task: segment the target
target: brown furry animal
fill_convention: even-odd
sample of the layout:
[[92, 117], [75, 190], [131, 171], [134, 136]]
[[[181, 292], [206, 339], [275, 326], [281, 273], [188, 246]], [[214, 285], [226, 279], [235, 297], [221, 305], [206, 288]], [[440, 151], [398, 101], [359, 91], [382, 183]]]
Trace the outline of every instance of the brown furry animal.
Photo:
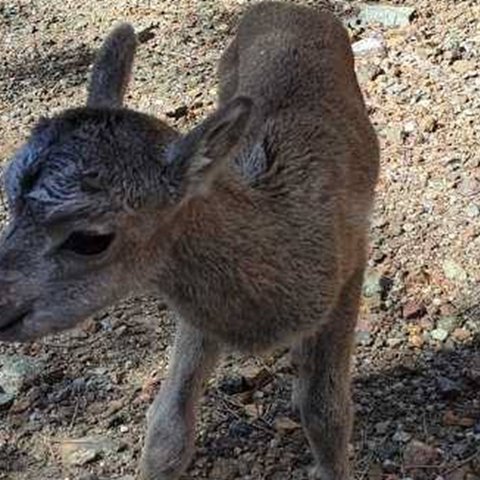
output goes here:
[[311, 475], [326, 480], [348, 479], [347, 447], [351, 429], [350, 386], [350, 359], [366, 255], [367, 232], [378, 171], [378, 146], [355, 76], [349, 39], [342, 25], [331, 14], [282, 3], [258, 3], [242, 19], [238, 32], [221, 59], [219, 70], [219, 109], [185, 136], [156, 119], [121, 107], [137, 44], [132, 27], [121, 24], [108, 37], [94, 66], [86, 107], [65, 112], [36, 126], [28, 142], [10, 163], [5, 180], [12, 220], [2, 238], [0, 249], [0, 341], [26, 340], [70, 327], [91, 314], [133, 293], [159, 293], [181, 315], [169, 375], [149, 412], [148, 429], [141, 467], [142, 478], [150, 480], [177, 480], [191, 459], [194, 440], [195, 404], [222, 348], [258, 352], [280, 344], [292, 345], [298, 376], [293, 394], [316, 462]]

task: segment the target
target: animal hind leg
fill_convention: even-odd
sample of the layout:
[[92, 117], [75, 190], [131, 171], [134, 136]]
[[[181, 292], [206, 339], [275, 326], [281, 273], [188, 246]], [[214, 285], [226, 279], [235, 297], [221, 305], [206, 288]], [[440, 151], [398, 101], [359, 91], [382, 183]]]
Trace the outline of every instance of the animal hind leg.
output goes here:
[[218, 69], [219, 87], [218, 92], [219, 104], [221, 105], [226, 103], [233, 98], [236, 92], [238, 84], [238, 40], [234, 39], [228, 46], [224, 52], [220, 60]]
[[358, 311], [363, 272], [358, 272], [344, 287], [336, 307], [332, 313], [328, 323], [321, 331], [301, 340], [292, 352], [294, 362], [298, 370], [298, 377], [295, 381], [293, 398], [300, 413], [303, 426], [315, 459], [315, 465], [311, 472], [312, 478], [324, 480], [345, 480], [349, 478], [348, 446], [351, 433], [352, 417], [350, 386], [351, 375], [350, 370], [351, 357], [353, 349], [354, 330]]

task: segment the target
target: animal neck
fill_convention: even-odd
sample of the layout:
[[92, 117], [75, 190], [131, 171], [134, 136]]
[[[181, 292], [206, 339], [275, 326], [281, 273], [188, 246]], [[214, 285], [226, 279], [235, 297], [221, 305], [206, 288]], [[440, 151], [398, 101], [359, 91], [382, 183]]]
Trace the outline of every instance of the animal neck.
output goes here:
[[[262, 252], [271, 242], [265, 228], [266, 220], [255, 197], [256, 192], [235, 178], [228, 181], [215, 185], [212, 193], [202, 198], [194, 198], [183, 207], [174, 221], [173, 236], [166, 264], [166, 278], [162, 279], [162, 285], [174, 306], [181, 306], [188, 311], [180, 312], [185, 316], [194, 316], [211, 307], [212, 311], [216, 310], [214, 303], [221, 301], [223, 296], [241, 294], [252, 281], [253, 270], [261, 268], [259, 260], [262, 256]], [[252, 268], [257, 261], [257, 266]]]
[[[257, 192], [237, 178], [233, 176], [214, 185], [210, 194], [187, 201], [175, 221], [176, 233], [173, 248], [175, 252], [178, 247], [181, 251], [185, 248], [192, 249], [201, 256], [205, 252], [233, 253], [232, 250], [253, 237], [259, 236], [260, 232], [254, 227], [260, 224], [262, 216]], [[191, 255], [184, 259], [180, 255], [178, 261], [187, 262], [192, 259]]]

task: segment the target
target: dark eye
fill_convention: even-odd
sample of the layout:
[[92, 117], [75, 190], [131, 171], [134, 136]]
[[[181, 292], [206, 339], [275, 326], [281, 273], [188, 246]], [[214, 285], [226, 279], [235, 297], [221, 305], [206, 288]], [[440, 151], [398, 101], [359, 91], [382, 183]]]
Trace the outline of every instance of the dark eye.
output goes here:
[[106, 251], [111, 244], [114, 238], [114, 233], [105, 234], [101, 234], [85, 231], [76, 231], [70, 234], [70, 235], [60, 247], [61, 250], [72, 252], [79, 255], [97, 255]]
[[42, 169], [38, 168], [37, 169], [32, 171], [25, 174], [21, 180], [21, 189], [22, 193], [29, 193], [33, 188], [39, 179], [41, 174], [41, 170]]

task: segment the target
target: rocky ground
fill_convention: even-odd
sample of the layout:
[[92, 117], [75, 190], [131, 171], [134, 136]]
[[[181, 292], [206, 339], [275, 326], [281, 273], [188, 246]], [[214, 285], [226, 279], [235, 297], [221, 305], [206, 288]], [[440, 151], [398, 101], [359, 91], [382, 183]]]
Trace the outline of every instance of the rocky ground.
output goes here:
[[[480, 5], [477, 0], [418, 0], [387, 2], [391, 6], [414, 7], [391, 16], [358, 9], [358, 2], [334, 1], [334, 7], [349, 26], [357, 57], [357, 71], [382, 147], [382, 172], [372, 230], [372, 245], [358, 330], [354, 388], [356, 422], [352, 450], [356, 479], [480, 480], [480, 261], [480, 27]], [[174, 322], [161, 304], [151, 299], [133, 299], [90, 320], [77, 331], [29, 345], [0, 345], [0, 478], [12, 480], [69, 480], [133, 479], [140, 450], [145, 411], [163, 377]], [[142, 33], [129, 105], [168, 120], [183, 130], [192, 125], [212, 108], [215, 95], [215, 64], [234, 30], [238, 17], [249, 2], [238, 0], [122, 0], [115, 2], [7, 0], [0, 4], [2, 55], [0, 59], [0, 161], [5, 162], [37, 118], [83, 102], [87, 75], [95, 48], [116, 20], [129, 20]], [[197, 453], [185, 479], [250, 480], [306, 479], [305, 468], [311, 460], [297, 420], [289, 411], [290, 368], [285, 351], [265, 358], [227, 357], [209, 384], [202, 404]]]

